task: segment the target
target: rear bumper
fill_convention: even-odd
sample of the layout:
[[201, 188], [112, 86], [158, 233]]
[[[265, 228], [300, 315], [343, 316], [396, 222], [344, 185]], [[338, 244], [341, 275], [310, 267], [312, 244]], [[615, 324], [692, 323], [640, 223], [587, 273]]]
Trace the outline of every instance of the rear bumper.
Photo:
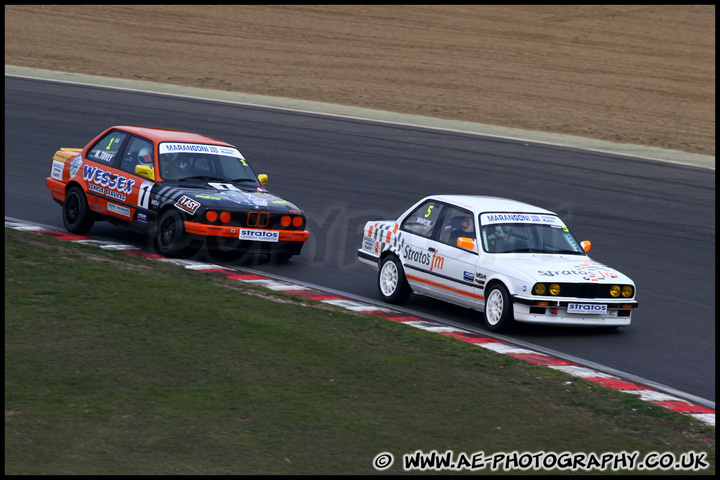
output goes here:
[[379, 256], [373, 255], [362, 249], [357, 249], [357, 257], [360, 262], [373, 266], [377, 269], [378, 265]]
[[66, 184], [50, 177], [46, 177], [46, 184], [49, 189], [54, 200], [61, 203], [64, 202], [65, 196], [65, 192]]
[[[187, 233], [201, 236], [212, 237], [237, 238], [242, 227], [221, 225], [211, 225], [195, 222], [185, 221], [184, 224]], [[309, 232], [305, 230], [278, 230], [279, 234], [279, 242], [306, 242], [309, 237]]]

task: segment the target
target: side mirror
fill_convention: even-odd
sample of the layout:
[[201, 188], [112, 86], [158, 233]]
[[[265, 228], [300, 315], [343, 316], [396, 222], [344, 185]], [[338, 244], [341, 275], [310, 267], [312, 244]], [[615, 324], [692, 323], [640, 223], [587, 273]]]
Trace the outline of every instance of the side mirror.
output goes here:
[[258, 174], [258, 179], [261, 185], [264, 185], [268, 180], [268, 175], [266, 174]]
[[457, 246], [460, 248], [474, 252], [476, 251], [475, 248], [475, 244], [474, 240], [468, 237], [459, 237], [457, 240]]
[[141, 176], [142, 176], [154, 181], [155, 179], [154, 172], [154, 168], [149, 166], [143, 165], [137, 165], [135, 168], [135, 174]]
[[581, 245], [586, 253], [587, 252], [591, 249], [591, 242], [586, 240], [581, 242]]

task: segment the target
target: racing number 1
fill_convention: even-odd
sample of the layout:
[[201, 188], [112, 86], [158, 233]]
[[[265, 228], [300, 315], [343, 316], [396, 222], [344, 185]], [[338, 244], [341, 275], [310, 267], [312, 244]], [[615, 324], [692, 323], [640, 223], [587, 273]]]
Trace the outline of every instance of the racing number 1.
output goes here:
[[143, 182], [139, 189], [138, 202], [138, 206], [142, 208], [147, 210], [149, 208], [150, 192], [152, 188], [153, 184], [152, 182]]

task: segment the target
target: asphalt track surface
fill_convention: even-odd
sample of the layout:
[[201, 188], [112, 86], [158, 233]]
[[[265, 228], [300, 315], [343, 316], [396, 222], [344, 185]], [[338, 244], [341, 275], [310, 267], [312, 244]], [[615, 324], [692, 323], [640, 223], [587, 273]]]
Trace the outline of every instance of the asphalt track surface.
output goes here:
[[[510, 197], [558, 212], [580, 240], [592, 240], [591, 257], [629, 275], [637, 283], [639, 304], [630, 327], [607, 333], [594, 329], [521, 326], [508, 337], [646, 379], [715, 404], [715, 169], [631, 157], [539, 142], [481, 135], [290, 110], [5, 76], [5, 216], [63, 229], [60, 206], [53, 202], [45, 185], [54, 152], [61, 147], [81, 147], [110, 125], [147, 125], [196, 131], [236, 144], [258, 173], [269, 174], [268, 189], [302, 207], [308, 216], [311, 236], [301, 255], [284, 264], [274, 265], [259, 257], [241, 265], [271, 274], [343, 292], [374, 302], [379, 301], [375, 272], [355, 259], [363, 225], [367, 219], [394, 218], [423, 196], [431, 194], [479, 194]], [[413, 294], [404, 308], [482, 329], [482, 314]], [[135, 245], [150, 246], [142, 236], [103, 222], [95, 224], [89, 235]]]

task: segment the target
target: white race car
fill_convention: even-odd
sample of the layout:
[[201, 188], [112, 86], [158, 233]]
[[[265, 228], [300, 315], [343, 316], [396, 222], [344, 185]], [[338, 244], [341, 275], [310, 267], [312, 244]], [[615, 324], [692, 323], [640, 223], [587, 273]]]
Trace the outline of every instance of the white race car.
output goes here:
[[379, 293], [385, 301], [397, 304], [404, 302], [412, 292], [429, 296], [484, 312], [485, 324], [490, 331], [506, 331], [515, 321], [550, 325], [615, 327], [631, 325], [632, 310], [638, 306], [634, 282], [623, 274], [589, 258], [586, 253], [590, 248], [590, 241], [578, 242], [563, 221], [553, 212], [525, 203], [496, 197], [459, 195], [437, 195], [423, 198], [395, 220], [368, 221], [364, 228], [361, 248], [357, 250], [358, 259], [377, 268]]

